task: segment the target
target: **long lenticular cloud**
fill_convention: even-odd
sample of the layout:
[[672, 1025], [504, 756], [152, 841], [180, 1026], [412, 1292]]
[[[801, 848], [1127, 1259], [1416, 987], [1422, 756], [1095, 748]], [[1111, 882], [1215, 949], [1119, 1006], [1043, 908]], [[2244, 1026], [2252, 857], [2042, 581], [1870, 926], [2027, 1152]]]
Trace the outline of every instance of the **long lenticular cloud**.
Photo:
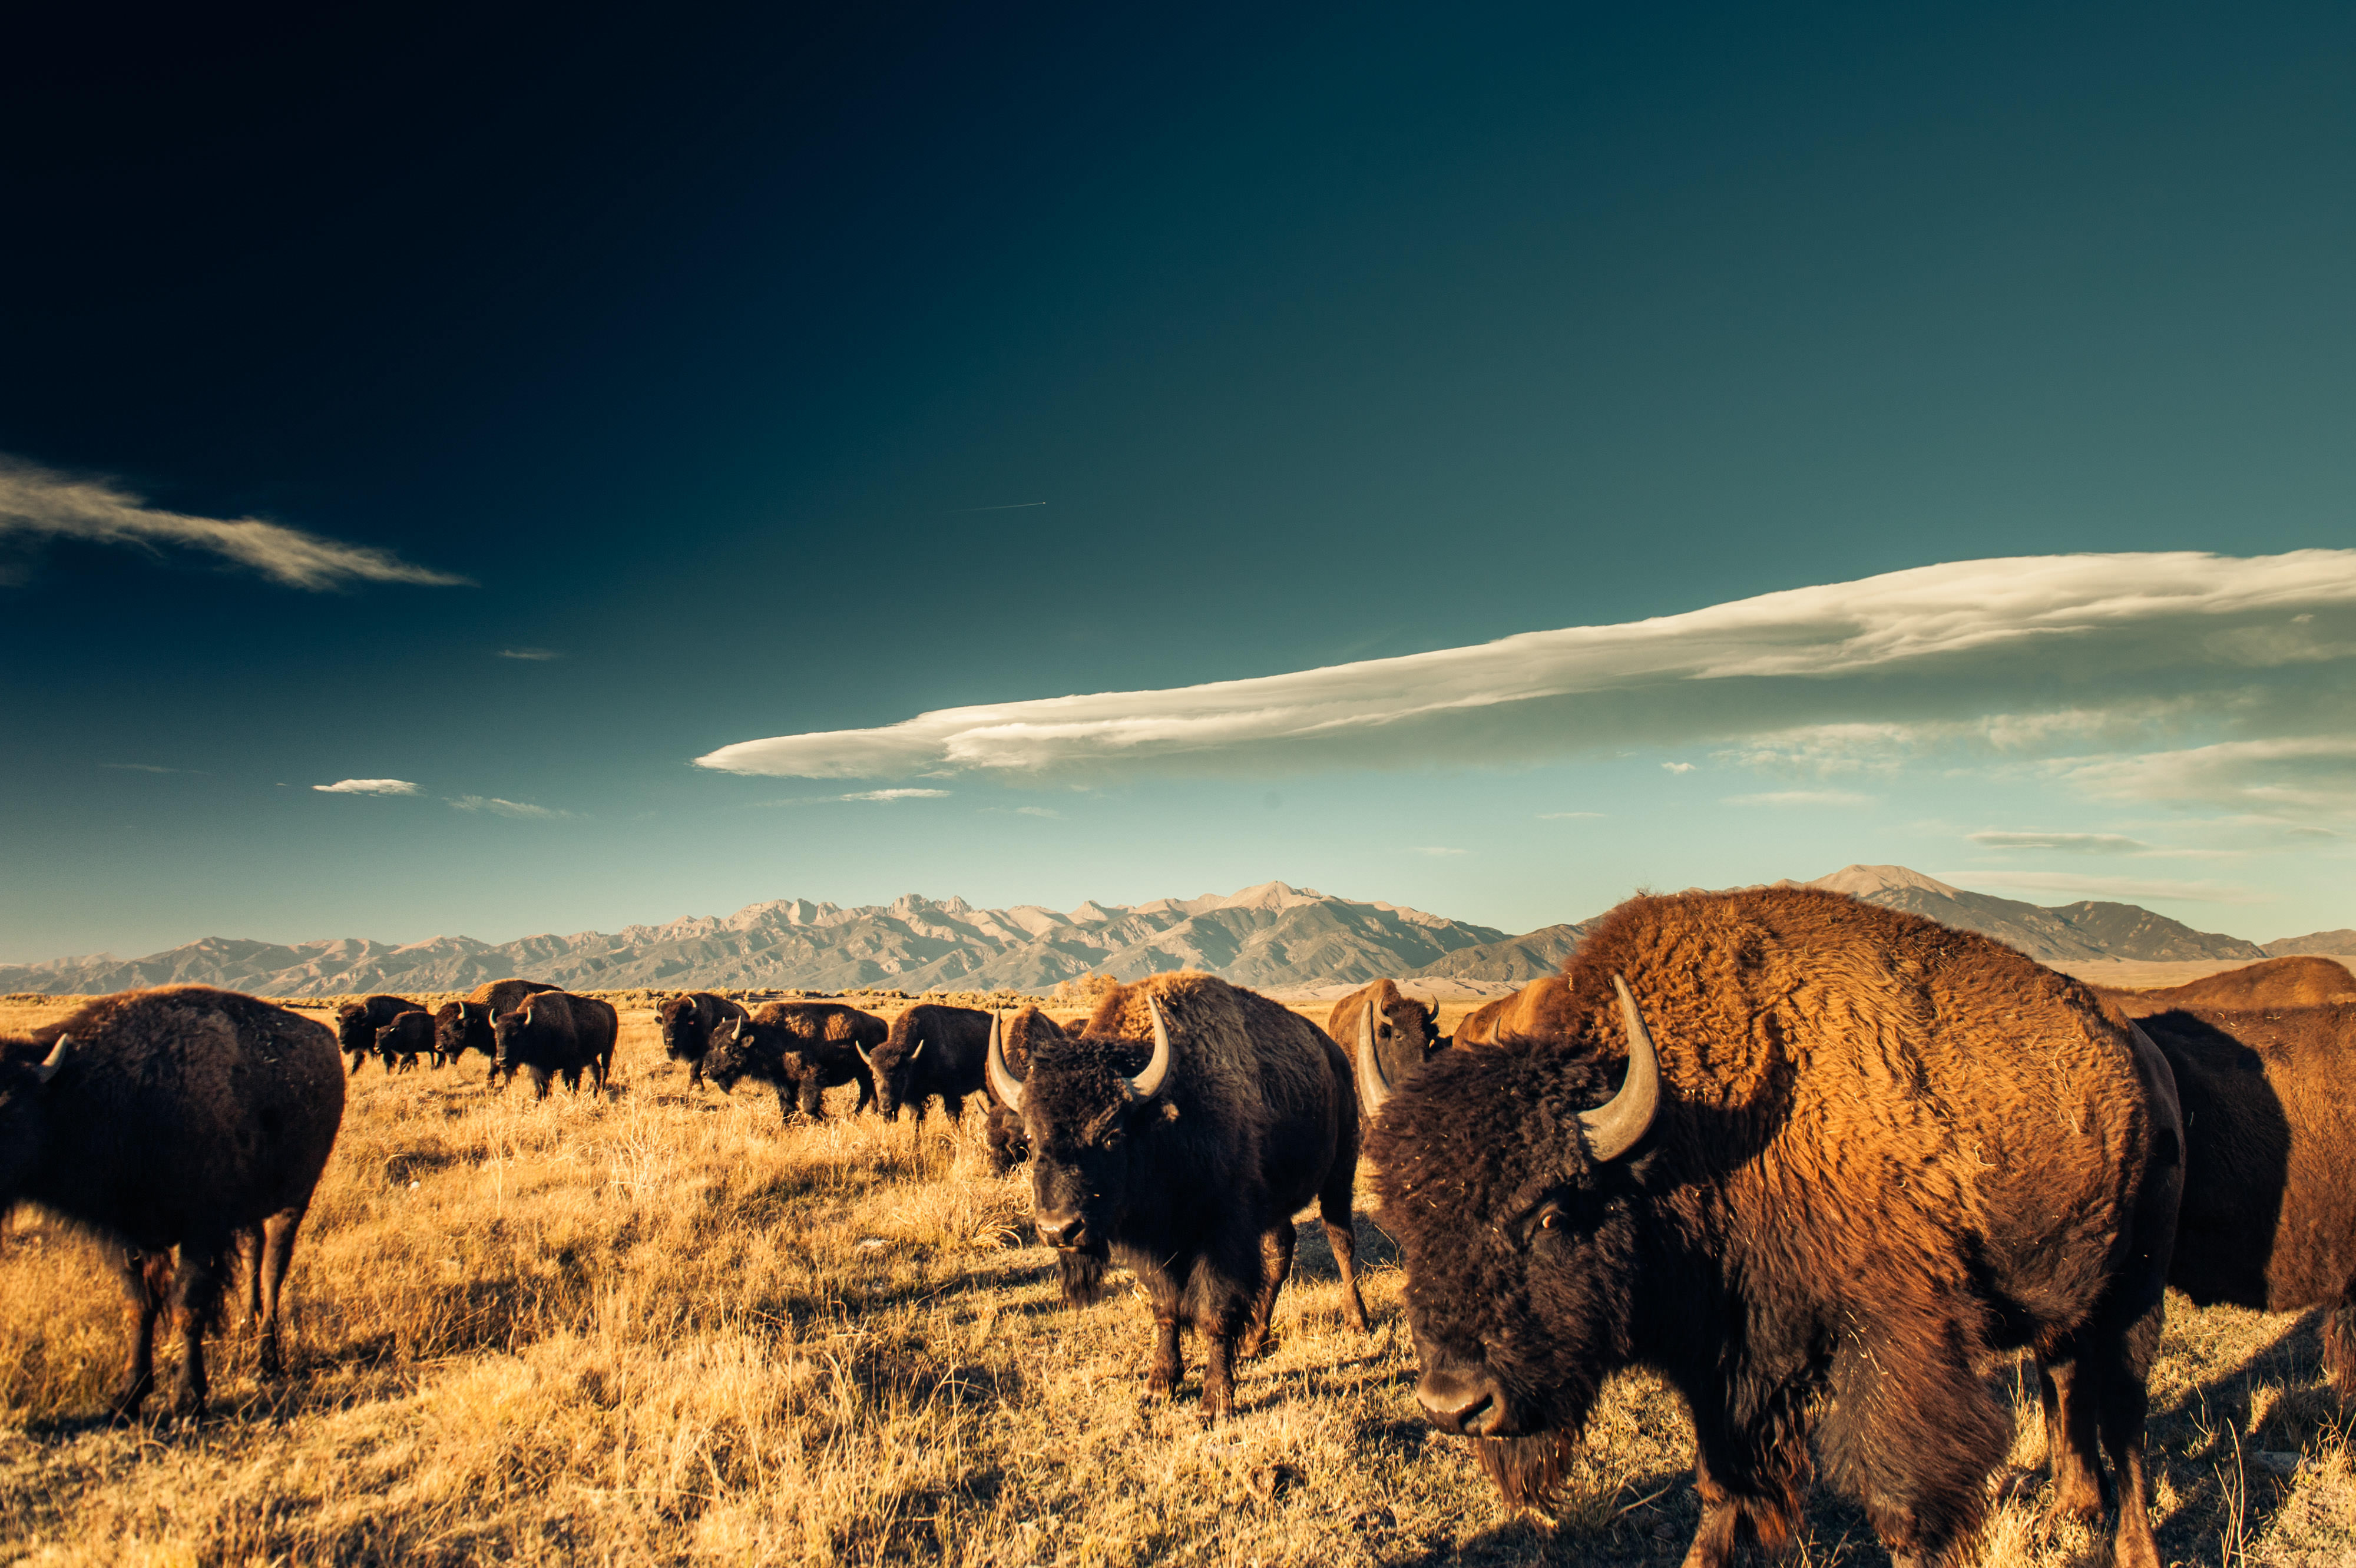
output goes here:
[[[1244, 772], [1338, 765], [1518, 762], [1607, 747], [1750, 737], [1825, 725], [1969, 723], [2027, 712], [2061, 710], [2097, 716], [2121, 707], [2196, 707], [2203, 693], [2312, 686], [2321, 668], [2356, 658], [2356, 551], [2311, 550], [2252, 559], [2193, 553], [2088, 554], [1965, 561], [1771, 594], [1644, 621], [1520, 634], [1481, 645], [1175, 689], [1076, 695], [939, 710], [884, 727], [749, 739], [696, 759], [701, 767], [738, 773], [814, 778], [893, 778], [986, 770], [1005, 777], [1151, 771]], [[2300, 701], [2277, 691], [2254, 706], [2274, 713]]]
[[468, 585], [470, 579], [407, 563], [387, 551], [343, 542], [254, 518], [226, 520], [177, 513], [148, 506], [142, 499], [99, 479], [71, 478], [16, 459], [0, 456], [0, 537], [72, 538], [109, 544], [168, 545], [211, 553], [291, 587], [322, 592], [365, 580], [436, 585]]

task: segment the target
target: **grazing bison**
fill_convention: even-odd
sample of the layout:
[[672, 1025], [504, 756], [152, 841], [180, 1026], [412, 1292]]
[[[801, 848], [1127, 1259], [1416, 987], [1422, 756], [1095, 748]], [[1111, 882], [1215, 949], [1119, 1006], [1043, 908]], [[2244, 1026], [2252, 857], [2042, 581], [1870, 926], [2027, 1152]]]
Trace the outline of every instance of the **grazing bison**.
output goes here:
[[[350, 1058], [350, 1070], [356, 1073], [364, 1060], [377, 1053], [378, 1031], [402, 1013], [417, 1010], [418, 1004], [395, 995], [371, 994], [359, 1002], [343, 1004], [336, 1011], [336, 1032], [340, 1052]], [[391, 1061], [386, 1058], [387, 1071], [391, 1070]]]
[[841, 1003], [771, 1002], [754, 1013], [728, 1039], [717, 1041], [707, 1054], [707, 1078], [725, 1093], [746, 1076], [774, 1084], [784, 1118], [790, 1121], [798, 1109], [814, 1121], [823, 1117], [822, 1094], [828, 1089], [855, 1082], [860, 1089], [853, 1113], [865, 1109], [875, 1096], [874, 1081], [863, 1057], [888, 1038], [889, 1028], [881, 1018]]
[[2356, 1006], [2341, 1005], [2245, 1009], [2170, 1007], [2139, 1020], [2173, 1069], [2186, 1120], [2185, 1193], [2169, 1280], [2199, 1306], [2225, 1302], [2274, 1313], [2323, 1308], [2323, 1364], [2340, 1397], [2356, 1401], [2356, 1100], [2349, 1092], [2356, 1064]]
[[871, 1051], [862, 1047], [858, 1052], [874, 1079], [877, 1112], [887, 1120], [896, 1120], [902, 1104], [907, 1104], [920, 1125], [930, 1096], [937, 1095], [949, 1120], [961, 1122], [965, 1098], [986, 1093], [986, 1058], [993, 1015], [981, 1010], [922, 1004], [908, 1009], [894, 1021], [884, 1042]]
[[118, 1418], [134, 1414], [152, 1389], [155, 1319], [167, 1305], [185, 1348], [171, 1409], [183, 1416], [200, 1413], [208, 1389], [202, 1340], [218, 1312], [231, 1253], [244, 1243], [252, 1271], [250, 1294], [264, 1374], [280, 1371], [279, 1299], [298, 1229], [338, 1131], [346, 1090], [335, 1036], [322, 1026], [255, 998], [206, 986], [123, 993], [91, 1001], [64, 1021], [0, 1043], [0, 1216], [21, 1199], [37, 1203], [92, 1233], [115, 1251], [131, 1300], [133, 1340], [129, 1367], [111, 1402]]
[[695, 992], [669, 998], [656, 1012], [667, 1058], [688, 1062], [691, 1087], [702, 1087], [704, 1058], [717, 1035], [733, 1035], [747, 1018], [746, 1010], [735, 1002], [708, 992]]
[[466, 1000], [445, 1003], [434, 1015], [434, 1050], [444, 1062], [455, 1064], [466, 1050], [479, 1051], [488, 1061], [496, 1062], [495, 1009], [489, 1003]]
[[1563, 1040], [1569, 1025], [1567, 991], [1561, 975], [1548, 975], [1535, 981], [1517, 991], [1486, 1004], [1460, 1021], [1452, 1037], [1455, 1046], [1532, 1045]]
[[494, 1023], [495, 1048], [493, 1069], [510, 1082], [520, 1067], [532, 1079], [536, 1099], [545, 1099], [551, 1079], [561, 1074], [568, 1090], [577, 1092], [584, 1069], [590, 1070], [596, 1091], [605, 1087], [618, 1029], [616, 1011], [605, 1001], [565, 993], [543, 991], [526, 996], [518, 1009], [498, 1015]]
[[1398, 1082], [1420, 1068], [1433, 1051], [1447, 1045], [1437, 1031], [1437, 1006], [1402, 994], [1392, 979], [1386, 977], [1374, 982], [1337, 1002], [1330, 1014], [1326, 1032], [1331, 1040], [1355, 1044], [1366, 1022], [1366, 1010], [1372, 1006], [1376, 1051], [1388, 1079]]
[[1315, 1199], [1344, 1283], [1351, 1321], [1363, 1331], [1367, 1320], [1355, 1277], [1352, 1202], [1359, 1130], [1351, 1063], [1314, 1026], [1270, 1000], [1205, 974], [1160, 974], [1108, 993], [1078, 1039], [1037, 1020], [1028, 1076], [1016, 1079], [995, 1036], [986, 1058], [991, 1089], [1022, 1116], [1033, 1150], [1034, 1221], [1041, 1239], [1057, 1250], [1067, 1297], [1093, 1301], [1115, 1254], [1130, 1267], [1149, 1297], [1156, 1326], [1148, 1392], [1168, 1396], [1183, 1379], [1182, 1326], [1205, 1341], [1203, 1406], [1215, 1418], [1232, 1411], [1234, 1358], [1257, 1356], [1267, 1347], [1271, 1309], [1293, 1261], [1295, 1211]]
[[[1685, 1398], [1696, 1424], [1702, 1519], [1686, 1563], [1708, 1568], [1790, 1541], [1808, 1482], [1811, 1430], [1830, 1477], [1856, 1496], [1899, 1563], [1949, 1563], [1973, 1541], [2011, 1435], [2008, 1409], [1979, 1375], [1988, 1352], [2027, 1345], [2043, 1369], [2059, 1509], [2097, 1518], [2103, 1507], [2097, 1435], [2118, 1473], [2117, 1563], [2158, 1568], [2145, 1497], [2143, 1425], [2181, 1176], [2179, 1127], [2164, 1063], [2079, 985], [1985, 938], [1819, 890], [1762, 890], [1633, 899], [1610, 914], [1566, 965], [1563, 1044], [1443, 1052], [1383, 1104], [1370, 1139], [1385, 1225], [1401, 1240], [1425, 1413], [1441, 1429], [1483, 1437], [1483, 1461], [1511, 1500], [1547, 1497], [1607, 1373], [1631, 1364], [1654, 1368]], [[1381, 1101], [1380, 1065], [1363, 1058], [1364, 1083]]]
[[442, 1066], [443, 1058], [436, 1047], [435, 1018], [419, 1008], [399, 1014], [376, 1032], [375, 1049], [385, 1064], [388, 1072], [413, 1070], [420, 1054], [427, 1056], [434, 1067]]

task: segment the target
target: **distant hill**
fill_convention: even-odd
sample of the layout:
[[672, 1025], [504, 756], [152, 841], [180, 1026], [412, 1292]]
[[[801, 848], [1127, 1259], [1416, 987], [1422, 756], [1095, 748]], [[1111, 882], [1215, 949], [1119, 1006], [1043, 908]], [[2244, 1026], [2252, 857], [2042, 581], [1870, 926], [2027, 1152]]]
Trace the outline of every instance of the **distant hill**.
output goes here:
[[1404, 978], [1503, 981], [1521, 984], [1559, 972], [1563, 961], [1595, 922], [1590, 920], [1549, 926], [1525, 935], [1460, 949]]
[[2356, 956], [2356, 929], [2343, 929], [2316, 932], [2301, 937], [2282, 939], [2264, 944], [2265, 950], [2270, 956], [2319, 955], [2330, 956]]
[[2238, 938], [2198, 930], [2134, 905], [2091, 900], [2051, 908], [1961, 890], [1903, 866], [1853, 865], [1804, 885], [1849, 894], [1867, 901], [1919, 914], [1948, 925], [1986, 934], [2042, 961], [2116, 959], [2150, 961], [2224, 959], [2259, 960], [2269, 956], [2267, 949]]
[[1040, 990], [1085, 972], [1108, 972], [1125, 980], [1179, 967], [1199, 968], [1256, 988], [1348, 982], [1413, 972], [1459, 950], [1503, 941], [1507, 933], [1381, 902], [1356, 902], [1271, 882], [1228, 896], [1161, 899], [1133, 907], [1085, 903], [1066, 914], [1031, 905], [995, 910], [909, 895], [888, 906], [847, 908], [797, 899], [755, 904], [726, 917], [694, 917], [610, 934], [537, 935], [498, 945], [454, 936], [399, 946], [354, 938], [285, 945], [211, 937], [136, 961], [101, 956], [0, 968], [0, 991], [88, 994], [169, 983], [207, 983], [264, 994], [294, 996], [466, 990], [486, 980], [518, 974], [572, 987], [983, 988]]

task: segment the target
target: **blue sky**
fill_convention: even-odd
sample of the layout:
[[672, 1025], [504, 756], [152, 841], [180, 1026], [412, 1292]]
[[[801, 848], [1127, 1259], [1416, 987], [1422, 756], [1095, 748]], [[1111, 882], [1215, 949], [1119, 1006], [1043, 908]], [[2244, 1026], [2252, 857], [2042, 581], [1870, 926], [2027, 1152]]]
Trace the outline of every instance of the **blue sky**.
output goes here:
[[[2352, 535], [2356, 25], [2343, 10], [1717, 8], [1033, 8], [976, 15], [891, 8], [544, 20], [521, 9], [164, 22], [130, 43], [58, 18], [0, 85], [0, 190], [36, 242], [0, 254], [0, 961], [155, 949], [201, 935], [412, 938], [613, 928], [784, 896], [876, 903], [905, 891], [1066, 907], [1289, 881], [1519, 929], [1593, 913], [1637, 886], [1720, 886], [1885, 860], [2038, 902], [2112, 896], [2258, 940], [2352, 923], [2349, 563]], [[990, 725], [892, 730], [921, 715], [1108, 692], [1081, 740], [958, 741]], [[1265, 679], [1356, 707], [1315, 734], [1206, 685]]]

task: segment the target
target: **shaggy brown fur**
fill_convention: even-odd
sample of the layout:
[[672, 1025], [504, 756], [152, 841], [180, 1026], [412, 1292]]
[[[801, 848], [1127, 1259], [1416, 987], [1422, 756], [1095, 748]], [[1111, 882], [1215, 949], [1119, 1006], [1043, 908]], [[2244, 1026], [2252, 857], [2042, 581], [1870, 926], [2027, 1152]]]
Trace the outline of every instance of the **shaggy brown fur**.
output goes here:
[[1460, 1022], [1452, 1038], [1455, 1046], [1525, 1045], [1557, 1042], [1566, 1038], [1572, 1025], [1564, 982], [1559, 975], [1542, 977], [1511, 994], [1484, 1004]]
[[490, 1004], [468, 1000], [446, 1003], [434, 1014], [434, 1048], [444, 1063], [456, 1063], [466, 1050], [477, 1050], [496, 1066], [495, 1011]]
[[667, 1058], [688, 1062], [690, 1086], [701, 1088], [703, 1082], [703, 1058], [717, 1035], [733, 1035], [749, 1017], [740, 1004], [709, 992], [694, 992], [671, 998], [659, 1006], [657, 1015]]
[[526, 996], [518, 1010], [500, 1014], [494, 1020], [495, 1050], [493, 1071], [510, 1082], [520, 1067], [534, 1084], [536, 1100], [546, 1098], [552, 1078], [561, 1074], [568, 1090], [577, 1092], [584, 1069], [592, 1073], [594, 1090], [605, 1090], [618, 1033], [616, 1010], [602, 1000], [561, 992], [541, 991]]
[[2224, 1302], [2274, 1313], [2324, 1308], [2324, 1360], [2340, 1397], [2356, 1401], [2356, 1005], [2267, 1009], [2169, 1008], [2140, 1020], [2174, 1070], [2187, 1124], [2186, 1190], [2169, 1281], [2201, 1306]]
[[[135, 1412], [152, 1388], [155, 1320], [168, 1305], [185, 1348], [172, 1409], [187, 1416], [200, 1412], [208, 1388], [202, 1339], [217, 1311], [232, 1249], [246, 1246], [246, 1294], [266, 1375], [280, 1371], [279, 1299], [298, 1229], [339, 1129], [346, 1085], [334, 1036], [321, 1025], [250, 996], [198, 985], [123, 993], [92, 1001], [66, 1019], [0, 1044], [0, 1215], [20, 1200], [33, 1201], [86, 1228], [115, 1250], [131, 1301], [133, 1352], [112, 1408], [120, 1418]], [[65, 1061], [46, 1083], [37, 1069], [61, 1036], [72, 1037]]]
[[[364, 1060], [376, 1054], [378, 1031], [401, 1014], [417, 1009], [417, 1003], [390, 994], [372, 994], [357, 1003], [345, 1003], [336, 1010], [336, 1029], [339, 1050], [350, 1059], [350, 1071], [357, 1072]], [[386, 1058], [387, 1071], [392, 1070], [392, 1061]]]
[[1376, 1056], [1388, 1079], [1395, 1084], [1420, 1069], [1432, 1052], [1447, 1045], [1437, 1033], [1437, 1004], [1418, 1001], [1400, 993], [1394, 980], [1385, 977], [1369, 983], [1338, 1002], [1329, 1015], [1326, 1035], [1354, 1058], [1367, 1002], [1376, 1004], [1377, 1021]]
[[[1727, 1564], [1748, 1543], [1776, 1550], [1792, 1539], [1810, 1469], [1810, 1433], [1832, 1480], [1857, 1496], [1900, 1561], [1949, 1562], [1970, 1552], [2011, 1422], [1979, 1374], [1988, 1352], [2026, 1344], [2051, 1372], [2065, 1428], [2054, 1443], [2058, 1505], [2075, 1513], [2101, 1512], [2096, 1434], [2120, 1473], [2116, 1560], [2131, 1568], [2158, 1565], [2144, 1498], [2143, 1420], [2180, 1173], [2173, 1102], [2158, 1072], [2084, 988], [1987, 939], [1822, 891], [1767, 889], [1632, 900], [1606, 918], [1566, 967], [1564, 1045], [1444, 1051], [1387, 1104], [1370, 1139], [1386, 1227], [1401, 1240], [1428, 1410], [1473, 1434], [1531, 1441], [1489, 1458], [1503, 1479], [1551, 1468], [1612, 1369], [1650, 1365], [1684, 1394], [1695, 1420], [1703, 1517], [1687, 1563]], [[1632, 987], [1657, 1043], [1663, 1101], [1647, 1136], [1620, 1160], [1595, 1163], [1578, 1114], [1610, 1096], [1626, 1054], [1613, 974]]]
[[828, 1089], [856, 1082], [860, 1091], [852, 1113], [865, 1109], [874, 1098], [873, 1078], [859, 1053], [862, 1048], [871, 1052], [887, 1038], [890, 1027], [880, 1018], [844, 1004], [773, 1001], [752, 1014], [730, 1038], [715, 1041], [706, 1056], [707, 1076], [724, 1093], [747, 1076], [774, 1084], [784, 1119], [791, 1120], [797, 1111], [815, 1121], [823, 1117], [822, 1093]]
[[2340, 961], [2308, 954], [2270, 960], [2215, 974], [2175, 987], [2136, 992], [2096, 986], [2097, 994], [2120, 1005], [2132, 1017], [2174, 1008], [2203, 1010], [2308, 1007], [2356, 1002], [2356, 976]]
[[934, 1004], [921, 1004], [909, 1008], [894, 1020], [885, 1042], [868, 1052], [867, 1063], [875, 1080], [877, 1111], [894, 1121], [903, 1103], [909, 1105], [918, 1124], [925, 1117], [927, 1100], [937, 1095], [948, 1118], [961, 1122], [965, 1098], [985, 1093], [987, 1046], [991, 1015], [980, 1010]]
[[443, 1066], [443, 1058], [435, 1047], [435, 1028], [434, 1016], [418, 1008], [399, 1014], [377, 1031], [375, 1048], [389, 1071], [414, 1069], [420, 1054], [427, 1056], [434, 1067]]
[[510, 978], [482, 983], [464, 1000], [485, 1004], [491, 1008], [493, 1015], [515, 1010], [530, 994], [558, 991], [557, 986], [519, 979]]
[[[1027, 1029], [1033, 1058], [1022, 1094], [1022, 1115], [1033, 1151], [1034, 1219], [1064, 1257], [1066, 1292], [1085, 1300], [1099, 1287], [1104, 1264], [1117, 1255], [1133, 1273], [1151, 1305], [1156, 1336], [1146, 1383], [1150, 1394], [1170, 1395], [1183, 1377], [1179, 1332], [1188, 1327], [1205, 1342], [1203, 1405], [1215, 1418], [1232, 1410], [1234, 1358], [1257, 1356], [1267, 1347], [1273, 1304], [1292, 1263], [1295, 1211], [1317, 1200], [1357, 1327], [1367, 1324], [1355, 1277], [1351, 1205], [1359, 1133], [1353, 1072], [1345, 1056], [1313, 1026], [1274, 1002], [1207, 975], [1176, 972], [1120, 987], [1105, 996], [1078, 1040], [1040, 1018]], [[1149, 996], [1159, 1001], [1172, 1042], [1173, 1063], [1158, 1094], [1140, 1101], [1126, 1082], [1153, 1054]]]

